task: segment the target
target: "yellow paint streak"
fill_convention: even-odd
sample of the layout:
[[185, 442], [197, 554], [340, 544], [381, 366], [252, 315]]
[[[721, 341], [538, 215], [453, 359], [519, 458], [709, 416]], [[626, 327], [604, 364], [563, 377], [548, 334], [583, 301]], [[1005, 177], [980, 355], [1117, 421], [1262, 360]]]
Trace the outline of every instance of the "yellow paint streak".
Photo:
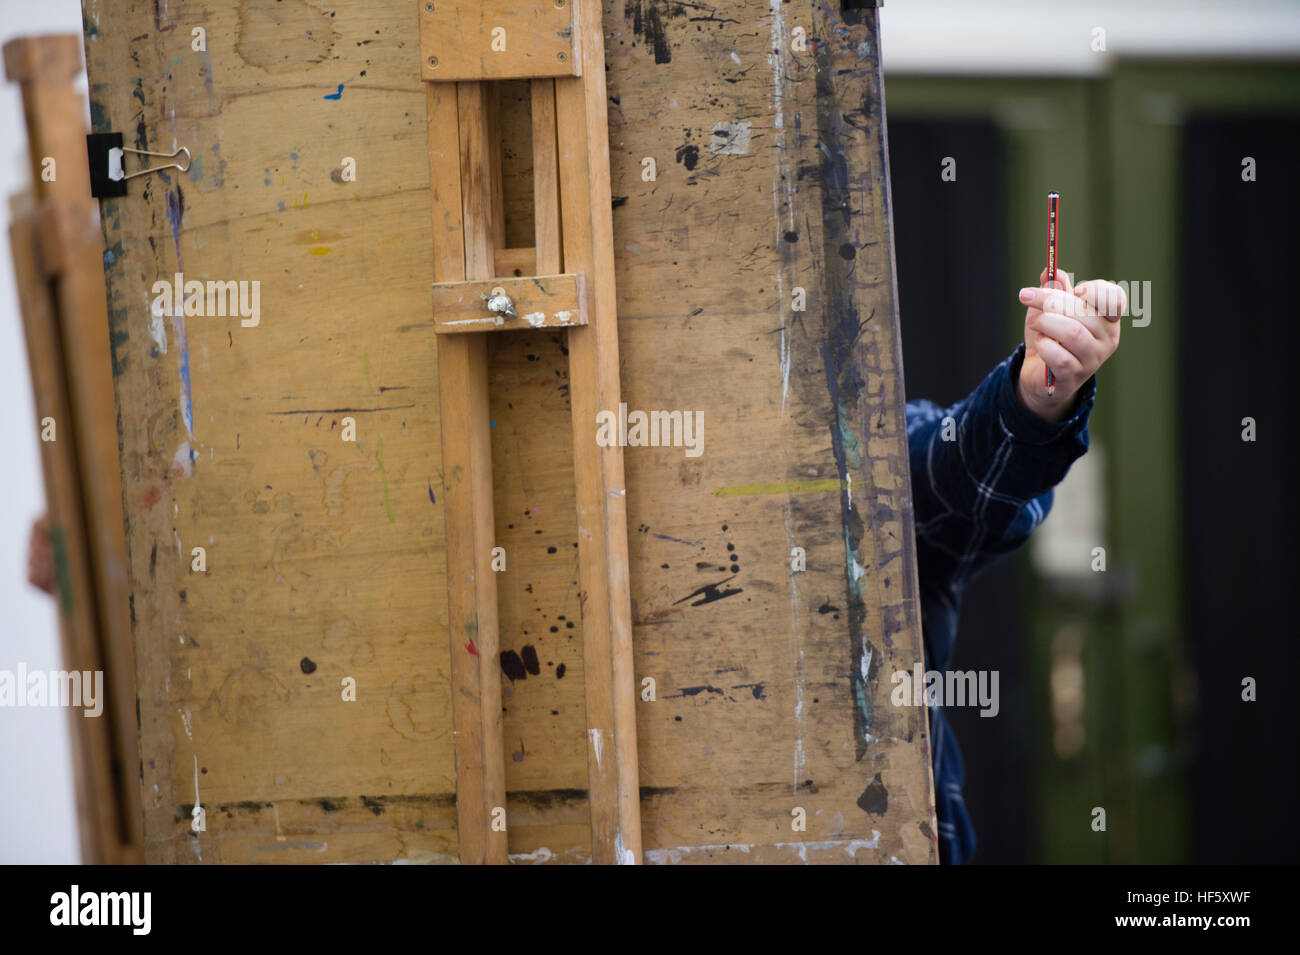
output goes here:
[[308, 249], [308, 254], [320, 256], [326, 255], [331, 251], [330, 247], [322, 246], [317, 246]]
[[817, 480], [790, 482], [778, 482], [713, 489], [713, 495], [720, 497], [786, 493], [809, 493], [844, 490], [848, 484], [838, 479], [819, 479]]

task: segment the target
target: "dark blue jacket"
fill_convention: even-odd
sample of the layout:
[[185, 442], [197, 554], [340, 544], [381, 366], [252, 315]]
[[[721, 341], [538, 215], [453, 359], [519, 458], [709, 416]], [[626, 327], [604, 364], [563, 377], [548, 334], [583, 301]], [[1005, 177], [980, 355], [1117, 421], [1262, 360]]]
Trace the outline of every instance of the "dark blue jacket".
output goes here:
[[[1087, 422], [1095, 400], [1095, 375], [1080, 389], [1072, 415], [1058, 423], [1046, 422], [1021, 405], [1014, 391], [1025, 352], [1023, 342], [1010, 357], [999, 364], [969, 396], [946, 410], [928, 401], [908, 402], [906, 408], [926, 670], [946, 671], [950, 664], [964, 588], [978, 572], [1023, 543], [1051, 509], [1054, 487], [1089, 446]], [[975, 848], [975, 833], [960, 792], [964, 778], [962, 757], [941, 706], [929, 707], [940, 857], [944, 863], [969, 863]], [[944, 420], [953, 418], [956, 440], [944, 440]]]

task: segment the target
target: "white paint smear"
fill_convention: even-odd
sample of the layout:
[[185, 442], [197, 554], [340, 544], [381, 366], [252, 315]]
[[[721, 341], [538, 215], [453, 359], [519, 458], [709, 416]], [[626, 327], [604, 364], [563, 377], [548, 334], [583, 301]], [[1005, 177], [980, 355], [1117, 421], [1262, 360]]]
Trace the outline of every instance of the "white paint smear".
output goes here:
[[752, 125], [748, 120], [738, 122], [717, 122], [712, 126], [711, 137], [707, 150], [712, 155], [748, 155]]
[[157, 346], [161, 354], [166, 354], [168, 349], [164, 316], [162, 296], [155, 298], [150, 307], [149, 335]]
[[508, 857], [511, 863], [518, 864], [543, 864], [552, 861], [555, 857], [553, 852], [548, 847], [541, 847], [529, 853], [522, 853], [510, 854]]
[[[879, 849], [880, 832], [873, 829], [869, 840], [860, 839], [811, 842], [781, 842], [769, 844], [773, 848], [794, 850], [802, 861], [807, 862], [807, 850], [822, 851], [842, 849], [852, 858], [860, 849]], [[752, 850], [766, 848], [765, 844], [719, 844], [717, 845], [683, 846], [672, 848], [645, 850], [644, 856], [647, 861], [656, 864], [677, 864], [683, 861], [684, 857], [696, 852], [727, 851], [739, 851], [747, 854]]]

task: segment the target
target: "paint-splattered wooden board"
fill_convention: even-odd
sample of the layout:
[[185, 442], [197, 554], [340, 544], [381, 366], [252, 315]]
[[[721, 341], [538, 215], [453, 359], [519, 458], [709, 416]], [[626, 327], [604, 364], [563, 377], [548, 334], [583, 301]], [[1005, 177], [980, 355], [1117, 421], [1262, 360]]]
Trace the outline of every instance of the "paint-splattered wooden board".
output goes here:
[[[151, 861], [450, 861], [457, 855], [436, 369], [429, 287], [433, 280], [423, 96], [414, 0], [339, 5], [267, 0], [175, 7], [144, 0], [108, 5], [87, 0], [85, 21], [94, 128], [124, 130], [129, 146], [192, 150], [193, 167], [132, 181], [128, 197], [103, 202], [137, 658], [146, 848]], [[680, 447], [628, 447], [625, 452], [637, 679], [647, 688], [637, 710], [645, 859], [651, 862], [934, 862], [925, 714], [889, 705], [889, 673], [914, 666], [920, 648], [874, 14], [803, 2], [607, 2], [605, 15], [623, 399], [630, 410], [684, 410], [703, 416], [703, 454]], [[499, 582], [509, 840], [515, 862], [587, 860], [587, 754], [565, 333], [541, 330], [493, 336], [491, 378], [497, 541], [508, 557]], [[153, 283], [180, 270], [187, 279], [260, 282], [259, 324], [153, 308]], [[528, 147], [506, 152], [503, 177], [527, 175]], [[507, 204], [507, 230], [526, 234], [526, 204]], [[206, 809], [206, 831], [192, 831], [195, 801]], [[206, 571], [193, 571], [193, 547], [206, 547]], [[345, 417], [356, 419], [356, 442], [341, 440]], [[342, 700], [345, 677], [356, 679], [356, 702]], [[806, 571], [792, 572], [792, 549], [806, 553]], [[195, 27], [205, 30], [206, 52], [192, 50]]]

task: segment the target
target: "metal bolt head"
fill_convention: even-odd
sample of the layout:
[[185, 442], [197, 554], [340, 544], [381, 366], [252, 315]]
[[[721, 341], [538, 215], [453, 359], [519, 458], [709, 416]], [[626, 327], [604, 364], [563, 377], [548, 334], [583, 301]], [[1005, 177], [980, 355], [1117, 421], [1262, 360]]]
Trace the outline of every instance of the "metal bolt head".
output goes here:
[[561, 8], [565, 6], [565, 0], [555, 0], [555, 5]]
[[557, 56], [558, 56], [558, 61], [562, 63], [567, 61], [567, 54], [564, 52], [559, 52]]
[[432, 14], [434, 11], [434, 2], [426, 2], [424, 6], [425, 12]]
[[436, 68], [438, 64], [438, 60], [437, 57], [431, 56], [428, 60], [428, 64], [430, 68]]

